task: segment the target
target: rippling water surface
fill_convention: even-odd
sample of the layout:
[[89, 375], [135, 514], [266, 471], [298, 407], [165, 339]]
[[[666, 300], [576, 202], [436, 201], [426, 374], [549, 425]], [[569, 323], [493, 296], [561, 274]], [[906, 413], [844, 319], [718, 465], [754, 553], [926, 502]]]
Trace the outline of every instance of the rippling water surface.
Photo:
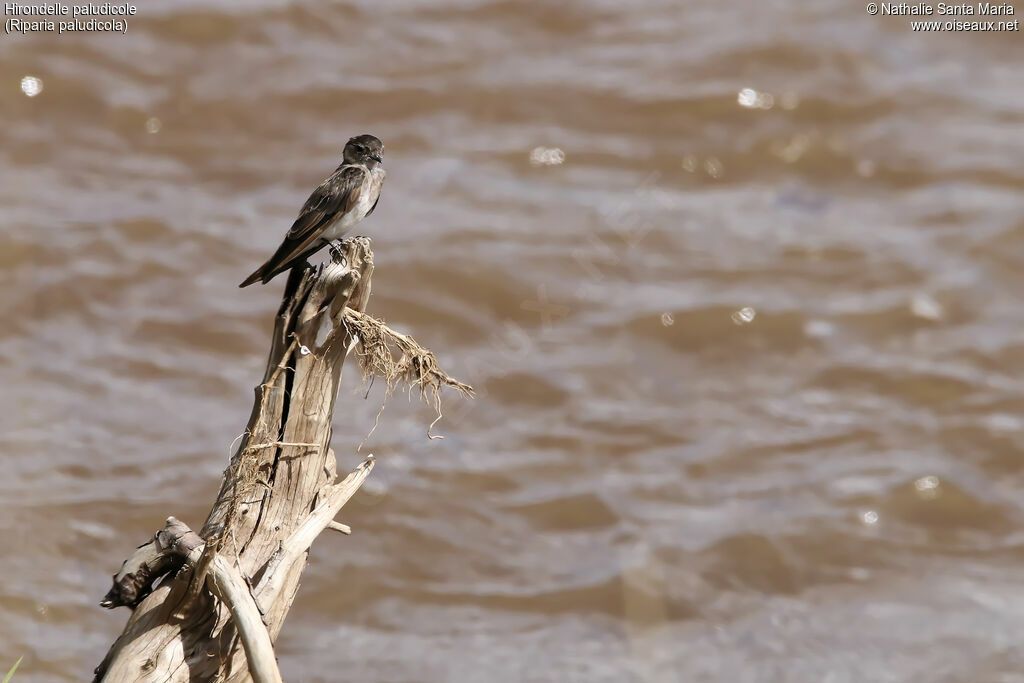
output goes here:
[[[195, 525], [204, 519], [261, 374], [282, 282], [241, 290], [235, 285], [273, 250], [311, 188], [334, 167], [347, 136], [369, 131], [385, 139], [389, 178], [378, 210], [360, 229], [373, 238], [377, 264], [370, 310], [437, 351], [446, 368], [479, 389], [475, 402], [449, 401], [440, 442], [425, 439], [430, 409], [395, 397], [365, 448], [381, 459], [366, 489], [344, 511], [354, 536], [320, 538], [278, 648], [285, 679], [308, 681], [1024, 681], [1024, 381], [1024, 47], [1019, 34], [912, 34], [905, 18], [873, 17], [849, 2], [487, 2], [144, 2], [125, 34], [0, 37], [0, 385], [0, 577], [0, 672], [24, 654], [18, 678], [35, 681], [83, 680], [98, 662], [128, 617], [96, 606], [123, 558], [173, 514]], [[353, 377], [340, 397], [333, 443], [348, 468], [381, 403], [379, 387], [365, 401]]]

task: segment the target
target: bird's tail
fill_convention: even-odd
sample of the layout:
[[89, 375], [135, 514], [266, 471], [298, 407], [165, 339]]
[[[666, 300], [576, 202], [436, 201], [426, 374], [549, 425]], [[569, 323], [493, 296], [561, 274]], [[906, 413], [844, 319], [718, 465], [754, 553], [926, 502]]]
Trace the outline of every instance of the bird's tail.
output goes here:
[[257, 282], [266, 282], [264, 272], [267, 264], [265, 264], [248, 276], [239, 286], [241, 289]]

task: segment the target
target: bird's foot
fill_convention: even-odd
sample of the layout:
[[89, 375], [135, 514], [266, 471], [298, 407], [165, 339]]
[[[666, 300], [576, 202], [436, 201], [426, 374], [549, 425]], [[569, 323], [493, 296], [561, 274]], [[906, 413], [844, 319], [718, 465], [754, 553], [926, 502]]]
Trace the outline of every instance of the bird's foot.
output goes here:
[[328, 249], [333, 261], [340, 263], [344, 267], [348, 267], [348, 262], [344, 252], [344, 247], [346, 240], [342, 239], [336, 239], [338, 240], [333, 240], [328, 243]]

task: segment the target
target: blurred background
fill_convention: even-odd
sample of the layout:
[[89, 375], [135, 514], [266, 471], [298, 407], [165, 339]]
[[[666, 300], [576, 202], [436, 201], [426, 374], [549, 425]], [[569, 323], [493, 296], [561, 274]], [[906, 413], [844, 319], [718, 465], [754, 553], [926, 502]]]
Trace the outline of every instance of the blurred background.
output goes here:
[[240, 291], [236, 285], [274, 250], [308, 194], [336, 165], [347, 137], [370, 132], [383, 138], [388, 179], [377, 211], [358, 230], [372, 237], [377, 261], [369, 310], [436, 351], [445, 369], [479, 390], [471, 403], [450, 395], [438, 441], [425, 438], [431, 410], [396, 394], [361, 451], [383, 398], [349, 371], [334, 423], [340, 470], [375, 452], [379, 467], [341, 517], [356, 533], [319, 538], [278, 648], [284, 677], [294, 681], [1024, 681], [1024, 380], [1024, 48], [1020, 33], [912, 33], [907, 17], [873, 17], [850, 1], [498, 3], [478, 0], [331, 3], [224, 0], [144, 2], [123, 34], [0, 36], [0, 454], [0, 671], [24, 655], [16, 681], [87, 679], [129, 616], [97, 607], [121, 561], [172, 514], [197, 527], [206, 516], [263, 369], [283, 279]]

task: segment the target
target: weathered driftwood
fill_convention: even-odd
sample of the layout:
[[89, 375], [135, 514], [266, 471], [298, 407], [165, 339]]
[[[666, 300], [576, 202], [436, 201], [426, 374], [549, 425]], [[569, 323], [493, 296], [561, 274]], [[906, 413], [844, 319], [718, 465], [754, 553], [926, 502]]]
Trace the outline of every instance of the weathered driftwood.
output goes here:
[[310, 544], [326, 527], [348, 533], [351, 529], [333, 519], [374, 468], [372, 455], [342, 481], [336, 484], [336, 460], [329, 446], [333, 412], [345, 357], [355, 349], [365, 371], [382, 373], [390, 389], [396, 379], [408, 380], [423, 389], [436, 406], [438, 388], [447, 384], [469, 395], [473, 390], [440, 372], [432, 353], [362, 312], [368, 301], [373, 264], [368, 239], [356, 238], [331, 246], [331, 261], [323, 267], [293, 270], [277, 318], [266, 371], [246, 430], [225, 474], [216, 502], [198, 535], [174, 518], [126, 560], [101, 604], [106, 607], [128, 606], [135, 609], [124, 630], [96, 671], [96, 681], [281, 681], [271, 647], [293, 602]]

